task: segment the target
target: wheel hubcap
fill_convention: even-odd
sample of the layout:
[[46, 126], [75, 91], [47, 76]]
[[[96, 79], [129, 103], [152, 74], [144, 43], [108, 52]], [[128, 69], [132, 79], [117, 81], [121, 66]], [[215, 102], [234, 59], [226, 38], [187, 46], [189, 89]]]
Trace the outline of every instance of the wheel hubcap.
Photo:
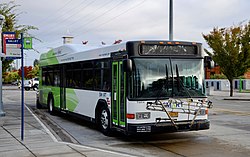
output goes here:
[[51, 113], [52, 111], [52, 101], [50, 101], [49, 105], [49, 109]]
[[101, 114], [100, 121], [101, 119], [101, 124], [103, 129], [107, 129], [108, 127], [108, 114], [106, 110], [103, 110]]

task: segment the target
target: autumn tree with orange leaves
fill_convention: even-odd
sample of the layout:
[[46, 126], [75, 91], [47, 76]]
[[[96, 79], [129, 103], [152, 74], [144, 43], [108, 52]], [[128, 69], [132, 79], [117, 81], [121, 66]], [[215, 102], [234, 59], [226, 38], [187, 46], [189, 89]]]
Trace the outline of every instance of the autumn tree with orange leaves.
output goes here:
[[[33, 69], [32, 66], [24, 66], [24, 78], [26, 79], [30, 79], [34, 77], [34, 76], [31, 75], [33, 74], [30, 74]], [[22, 70], [21, 67], [18, 71], [19, 76], [22, 77]]]

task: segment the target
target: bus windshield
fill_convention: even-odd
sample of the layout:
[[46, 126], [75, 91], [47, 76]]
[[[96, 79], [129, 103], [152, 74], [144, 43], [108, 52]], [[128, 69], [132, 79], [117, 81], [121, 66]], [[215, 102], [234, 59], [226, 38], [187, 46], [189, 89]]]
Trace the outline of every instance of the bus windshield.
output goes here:
[[133, 58], [133, 70], [129, 78], [129, 87], [130, 91], [129, 92], [130, 98], [156, 99], [162, 98], [177, 97], [204, 97], [205, 93], [203, 83], [204, 76], [203, 75], [203, 70], [202, 59], [176, 59], [164, 58], [166, 59], [154, 58], [150, 59], [148, 58]]

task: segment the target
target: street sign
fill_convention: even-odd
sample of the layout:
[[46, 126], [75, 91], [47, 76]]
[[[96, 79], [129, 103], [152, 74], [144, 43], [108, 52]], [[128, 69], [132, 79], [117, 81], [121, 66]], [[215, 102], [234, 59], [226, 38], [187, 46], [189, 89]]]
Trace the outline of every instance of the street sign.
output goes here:
[[21, 40], [19, 39], [6, 39], [6, 44], [21, 44]]
[[19, 39], [6, 39], [6, 57], [21, 57], [21, 40]]
[[3, 32], [2, 35], [2, 41], [3, 49], [2, 51], [5, 55], [6, 53], [6, 39], [15, 39], [15, 32]]
[[24, 49], [32, 49], [32, 37], [24, 37], [23, 41], [25, 41], [23, 43]]

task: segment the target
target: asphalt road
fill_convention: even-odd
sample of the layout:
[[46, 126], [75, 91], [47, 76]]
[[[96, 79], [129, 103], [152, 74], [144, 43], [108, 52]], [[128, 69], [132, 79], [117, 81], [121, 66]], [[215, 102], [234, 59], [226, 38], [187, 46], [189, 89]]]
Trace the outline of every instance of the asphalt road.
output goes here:
[[[169, 156], [198, 157], [200, 156], [204, 157], [208, 156], [242, 157], [250, 156], [250, 114], [249, 101], [243, 101], [223, 100], [223, 97], [219, 96], [214, 96], [210, 97], [214, 104], [214, 108], [210, 110], [209, 116], [211, 121], [211, 129], [202, 131], [170, 133], [154, 135], [130, 136], [128, 137], [121, 134], [118, 134], [112, 137], [106, 137], [97, 130], [93, 124], [67, 116], [61, 114], [53, 116], [49, 115], [46, 109], [36, 110], [35, 105], [35, 91], [25, 91], [25, 102], [27, 106], [31, 108], [52, 131], [57, 137], [64, 141], [68, 141], [81, 144], [87, 146], [115, 151], [134, 156]], [[20, 103], [20, 90], [4, 90], [3, 94], [12, 100]]]

